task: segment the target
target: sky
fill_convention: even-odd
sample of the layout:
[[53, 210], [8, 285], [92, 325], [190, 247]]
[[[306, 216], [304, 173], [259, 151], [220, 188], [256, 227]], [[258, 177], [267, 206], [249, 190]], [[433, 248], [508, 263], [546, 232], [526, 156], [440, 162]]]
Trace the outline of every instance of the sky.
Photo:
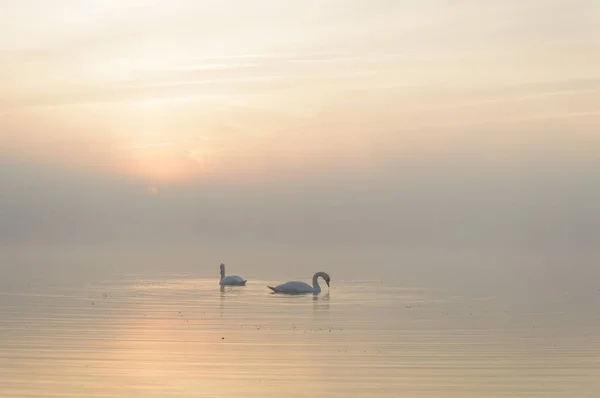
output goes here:
[[544, 284], [597, 277], [600, 216], [600, 4], [596, 1], [529, 0], [520, 2], [371, 0], [308, 0], [301, 2], [226, 0], [55, 0], [0, 0], [0, 246], [0, 275], [65, 276], [96, 271], [121, 272], [169, 271], [218, 276], [218, 263], [224, 262], [251, 276], [310, 276], [318, 268], [342, 279], [398, 277], [414, 283], [505, 280]]

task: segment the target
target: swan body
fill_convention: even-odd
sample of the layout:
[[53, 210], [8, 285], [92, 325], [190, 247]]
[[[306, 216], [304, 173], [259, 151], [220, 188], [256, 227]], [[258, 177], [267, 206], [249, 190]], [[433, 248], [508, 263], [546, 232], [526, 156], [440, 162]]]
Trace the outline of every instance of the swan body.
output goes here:
[[221, 276], [220, 281], [220, 285], [225, 286], [225, 285], [232, 286], [245, 286], [247, 281], [248, 280], [246, 280], [239, 276], [225, 276], [225, 265], [221, 263], [220, 268], [220, 272]]
[[324, 279], [328, 287], [330, 286], [330, 278], [328, 274], [324, 272], [318, 272], [314, 274], [312, 282], [313, 282], [313, 286], [311, 286], [305, 282], [291, 281], [274, 287], [270, 286], [266, 286], [271, 290], [276, 293], [291, 294], [305, 294], [309, 293], [318, 294], [321, 292], [321, 288], [318, 282], [318, 278], [321, 277]]

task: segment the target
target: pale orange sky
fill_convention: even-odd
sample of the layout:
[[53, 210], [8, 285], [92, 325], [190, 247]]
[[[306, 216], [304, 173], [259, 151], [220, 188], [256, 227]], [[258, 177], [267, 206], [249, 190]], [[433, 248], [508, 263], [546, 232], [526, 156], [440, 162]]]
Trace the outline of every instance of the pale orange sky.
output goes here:
[[[312, 0], [300, 2], [261, 1], [83, 0], [2, 0], [0, 18], [0, 136], [3, 150], [51, 163], [64, 162], [159, 184], [247, 172], [269, 174], [286, 167], [324, 168], [336, 162], [347, 169], [377, 168], [380, 150], [392, 156], [475, 150], [511, 158], [519, 151], [538, 147], [542, 140], [545, 152], [572, 149], [578, 156], [600, 150], [597, 133], [600, 127], [600, 4], [595, 1], [546, 1], [496, 2], [464, 0], [451, 2], [383, 0], [372, 1]], [[564, 127], [559, 133], [547, 133], [558, 125]]]

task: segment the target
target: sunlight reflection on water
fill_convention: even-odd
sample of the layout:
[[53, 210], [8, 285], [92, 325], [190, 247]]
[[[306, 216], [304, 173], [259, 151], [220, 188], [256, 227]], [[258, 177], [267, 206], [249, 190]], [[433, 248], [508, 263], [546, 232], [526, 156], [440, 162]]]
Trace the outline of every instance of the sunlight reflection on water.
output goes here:
[[195, 279], [178, 276], [167, 279], [126, 279], [79, 287], [5, 286], [0, 291], [0, 382], [3, 397], [126, 397], [138, 395], [149, 397], [302, 397], [310, 395], [321, 397], [409, 396], [414, 397], [591, 397], [600, 395], [600, 322], [596, 314], [576, 317], [557, 303], [555, 311], [537, 310], [530, 305], [525, 309], [498, 298], [445, 297], [418, 289], [397, 287], [374, 281], [362, 282], [336, 281], [319, 296], [290, 296], [271, 294], [265, 286], [273, 281], [249, 280], [248, 286], [220, 288], [214, 279]]

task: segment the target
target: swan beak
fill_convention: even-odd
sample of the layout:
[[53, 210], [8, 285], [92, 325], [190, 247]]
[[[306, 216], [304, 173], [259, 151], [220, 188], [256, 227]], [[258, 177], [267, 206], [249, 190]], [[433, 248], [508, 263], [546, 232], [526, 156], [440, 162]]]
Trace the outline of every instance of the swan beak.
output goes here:
[[329, 288], [330, 286], [330, 281], [328, 280], [326, 280], [326, 283]]

